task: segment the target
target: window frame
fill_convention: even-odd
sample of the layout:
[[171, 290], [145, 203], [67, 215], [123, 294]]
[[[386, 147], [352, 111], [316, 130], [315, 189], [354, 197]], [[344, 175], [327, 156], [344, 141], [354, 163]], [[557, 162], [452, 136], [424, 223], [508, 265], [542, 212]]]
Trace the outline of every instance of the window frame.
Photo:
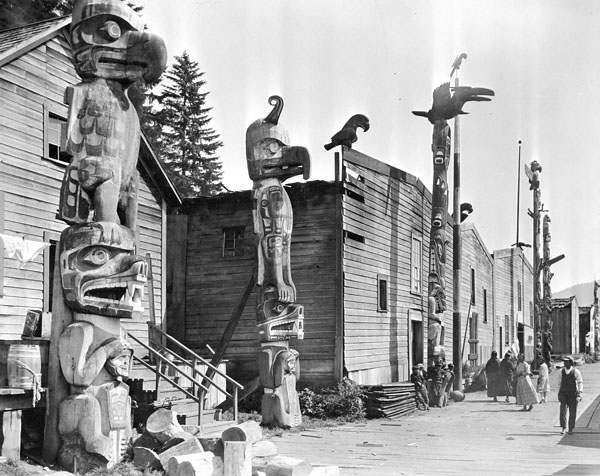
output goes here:
[[518, 302], [517, 309], [518, 311], [522, 311], [522, 299], [523, 301], [522, 285], [521, 281], [517, 281], [517, 296]]
[[[239, 257], [244, 255], [245, 231], [246, 226], [232, 226], [228, 227], [222, 227], [222, 245], [221, 256], [223, 259], [227, 259]], [[225, 247], [228, 240], [227, 235], [228, 232], [233, 232], [234, 234], [233, 238], [229, 238], [229, 240], [233, 239], [233, 247]], [[226, 252], [232, 252], [232, 254], [226, 254]]]
[[482, 322], [487, 325], [488, 319], [488, 308], [487, 289], [483, 287], [483, 315]]
[[[423, 237], [415, 233], [411, 233], [411, 249], [410, 292], [412, 294], [421, 295], [423, 291], [422, 283], [423, 271]], [[415, 243], [418, 243], [418, 249], [415, 253]], [[414, 261], [416, 257], [418, 260], [418, 265]], [[418, 271], [418, 277], [414, 275]]]
[[[387, 313], [389, 310], [389, 277], [386, 275], [377, 273], [377, 313]], [[381, 284], [385, 284], [385, 299], [386, 300], [382, 301]]]
[[[46, 102], [43, 106], [43, 159], [65, 168], [69, 165], [70, 159], [69, 156], [69, 161], [57, 159], [50, 157], [50, 126], [51, 118], [58, 119], [64, 121], [66, 128], [68, 125], [68, 111], [67, 107], [53, 103]], [[65, 142], [66, 140], [66, 131], [65, 133]]]
[[[52, 312], [52, 303], [54, 279], [56, 259], [59, 249], [60, 237], [60, 233], [54, 231], [46, 230], [43, 233], [43, 241], [51, 245], [44, 250], [43, 259], [43, 295], [42, 312]], [[52, 260], [52, 249], [54, 245], [54, 260]]]
[[476, 282], [475, 269], [470, 267], [471, 271], [471, 294], [470, 301], [471, 305], [476, 305]]

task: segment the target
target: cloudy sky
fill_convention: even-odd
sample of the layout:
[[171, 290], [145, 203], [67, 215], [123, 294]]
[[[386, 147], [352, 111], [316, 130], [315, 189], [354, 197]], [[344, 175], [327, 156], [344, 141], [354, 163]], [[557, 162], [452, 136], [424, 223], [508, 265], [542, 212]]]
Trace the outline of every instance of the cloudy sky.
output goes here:
[[[353, 148], [419, 177], [431, 189], [432, 176], [431, 137], [432, 127], [427, 120], [411, 115], [413, 109], [430, 109], [433, 88], [448, 80], [453, 59], [462, 52], [468, 53], [459, 74], [462, 85], [489, 87], [497, 93], [491, 103], [468, 103], [461, 124], [462, 179], [461, 200], [471, 202], [476, 210], [471, 217], [490, 251], [511, 246], [516, 240], [518, 141], [522, 140], [521, 163], [537, 160], [544, 167], [541, 176], [542, 201], [552, 217], [552, 257], [564, 253], [567, 258], [554, 266], [553, 290], [557, 291], [576, 283], [600, 279], [599, 155], [600, 103], [600, 2], [593, 0], [445, 0], [145, 0], [143, 14], [149, 29], [165, 38], [171, 59], [186, 50], [205, 73], [208, 106], [212, 106], [213, 124], [225, 145], [219, 152], [223, 164], [225, 185], [232, 190], [246, 190], [253, 186], [246, 172], [244, 139], [247, 125], [270, 112], [268, 96], [279, 93], [286, 103], [280, 121], [288, 128], [293, 144], [307, 147], [312, 154], [312, 179], [334, 180], [333, 154], [322, 147], [353, 113], [362, 113], [370, 117], [371, 129], [362, 135]], [[526, 177], [521, 173], [520, 240], [532, 243], [532, 220], [526, 215], [533, 202]]]

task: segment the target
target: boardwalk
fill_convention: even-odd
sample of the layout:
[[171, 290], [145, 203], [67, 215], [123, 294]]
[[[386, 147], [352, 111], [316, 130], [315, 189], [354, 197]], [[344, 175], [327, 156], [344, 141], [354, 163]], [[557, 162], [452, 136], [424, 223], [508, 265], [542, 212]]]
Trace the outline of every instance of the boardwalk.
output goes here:
[[525, 475], [529, 476], [542, 475], [600, 475], [600, 363], [580, 366], [584, 381], [584, 399], [580, 404], [575, 434], [561, 436], [558, 421], [559, 404], [556, 396], [558, 372], [551, 373], [552, 392], [547, 403], [534, 406], [532, 412], [522, 412], [514, 403], [492, 402], [484, 392], [469, 393], [463, 403], [451, 403], [449, 407], [416, 413], [398, 420], [372, 420], [365, 423], [285, 435], [273, 438], [281, 454], [309, 460], [313, 465], [339, 465], [341, 476], [354, 475], [366, 476], [431, 475]]

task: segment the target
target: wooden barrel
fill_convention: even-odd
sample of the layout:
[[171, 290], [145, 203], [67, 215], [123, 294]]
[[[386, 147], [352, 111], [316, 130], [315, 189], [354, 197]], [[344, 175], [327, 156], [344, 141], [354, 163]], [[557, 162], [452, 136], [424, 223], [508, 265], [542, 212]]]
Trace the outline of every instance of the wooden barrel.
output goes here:
[[[42, 374], [41, 369], [42, 368], [40, 347], [36, 345], [16, 344], [11, 344], [8, 352], [7, 361], [8, 387], [29, 389], [33, 387], [33, 377], [32, 373], [22, 367], [26, 366], [34, 372], [38, 379], [38, 381], [41, 385]], [[19, 362], [25, 365], [18, 365], [18, 362]]]

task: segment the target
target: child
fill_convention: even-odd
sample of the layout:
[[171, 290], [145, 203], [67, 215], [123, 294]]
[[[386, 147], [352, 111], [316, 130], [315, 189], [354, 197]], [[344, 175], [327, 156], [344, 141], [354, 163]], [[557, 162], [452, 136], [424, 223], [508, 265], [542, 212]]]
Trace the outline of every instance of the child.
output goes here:
[[538, 361], [538, 370], [539, 372], [537, 384], [537, 390], [540, 396], [540, 403], [546, 403], [546, 394], [550, 391], [549, 376], [549, 372], [548, 367], [545, 361], [541, 357]]
[[422, 405], [424, 410], [429, 410], [429, 400], [426, 385], [426, 378], [424, 374], [423, 368], [423, 364], [419, 364], [413, 367], [413, 371], [411, 375], [411, 381], [414, 385], [416, 397], [417, 405], [417, 409], [420, 409], [420, 405]]

